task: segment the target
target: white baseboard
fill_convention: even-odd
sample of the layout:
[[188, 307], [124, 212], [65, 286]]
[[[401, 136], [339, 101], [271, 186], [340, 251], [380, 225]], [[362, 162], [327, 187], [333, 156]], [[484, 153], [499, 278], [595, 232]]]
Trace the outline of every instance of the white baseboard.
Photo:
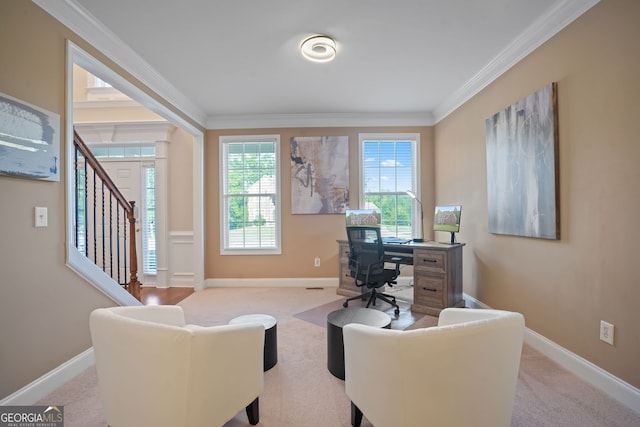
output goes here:
[[[640, 414], [640, 390], [618, 378], [594, 364], [564, 348], [534, 331], [525, 328], [524, 342], [562, 367], [634, 411]], [[467, 306], [483, 308], [492, 308], [476, 299], [464, 293], [464, 299], [468, 302]]]
[[[312, 287], [333, 287], [337, 288], [339, 284], [338, 278], [249, 278], [245, 279], [231, 278], [226, 278], [222, 279], [205, 279], [205, 287], [295, 287], [299, 287], [303, 288]], [[408, 286], [412, 285], [412, 278], [402, 277], [398, 277], [397, 281], [399, 285]]]
[[230, 287], [234, 288], [243, 287], [298, 287], [302, 288], [315, 287], [338, 287], [338, 278], [330, 278], [244, 278], [227, 278], [205, 279], [205, 287]]
[[594, 364], [562, 347], [541, 335], [527, 328], [525, 334], [525, 342], [533, 348], [546, 356], [561, 366], [629, 408], [640, 414], [640, 390], [618, 378]]
[[12, 394], [0, 400], [0, 406], [15, 405], [32, 405], [40, 400], [78, 375], [95, 363], [95, 357], [92, 347], [66, 362]]

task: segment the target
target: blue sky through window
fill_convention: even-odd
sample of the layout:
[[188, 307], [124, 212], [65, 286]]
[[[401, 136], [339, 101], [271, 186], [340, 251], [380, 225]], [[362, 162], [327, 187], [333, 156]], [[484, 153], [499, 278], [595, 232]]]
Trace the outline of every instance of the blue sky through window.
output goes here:
[[413, 153], [411, 141], [365, 141], [363, 151], [364, 190], [365, 194], [370, 193], [404, 193], [405, 191], [413, 188], [412, 183]]

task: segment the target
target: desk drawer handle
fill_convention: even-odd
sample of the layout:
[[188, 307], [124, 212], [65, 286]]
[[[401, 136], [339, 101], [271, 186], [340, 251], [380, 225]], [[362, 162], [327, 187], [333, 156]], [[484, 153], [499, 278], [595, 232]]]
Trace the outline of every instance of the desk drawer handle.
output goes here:
[[428, 262], [435, 263], [438, 261], [435, 259], [424, 259], [423, 257], [423, 262]]
[[434, 292], [438, 291], [436, 290], [438, 289], [433, 288], [429, 288], [423, 287], [423, 290]]

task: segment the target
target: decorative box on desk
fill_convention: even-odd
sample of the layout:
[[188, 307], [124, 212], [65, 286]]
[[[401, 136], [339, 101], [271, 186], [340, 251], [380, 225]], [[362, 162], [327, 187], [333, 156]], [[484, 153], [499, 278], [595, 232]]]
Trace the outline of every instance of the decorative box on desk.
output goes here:
[[[415, 312], [437, 316], [442, 309], [449, 307], [464, 307], [462, 284], [462, 249], [464, 244], [444, 244], [436, 242], [423, 242], [425, 243], [385, 244], [385, 256], [398, 256], [403, 258], [402, 264], [413, 265], [413, 276], [414, 292], [411, 310]], [[338, 295], [353, 296], [360, 294], [362, 289], [356, 286], [349, 272], [348, 261], [349, 254], [348, 241], [339, 240], [339, 285], [337, 291]]]

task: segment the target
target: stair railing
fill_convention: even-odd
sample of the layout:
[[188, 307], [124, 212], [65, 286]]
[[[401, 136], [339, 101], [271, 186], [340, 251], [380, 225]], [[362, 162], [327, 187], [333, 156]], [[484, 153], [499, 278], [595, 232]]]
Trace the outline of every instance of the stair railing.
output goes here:
[[140, 283], [138, 277], [136, 234], [137, 208], [134, 201], [128, 201], [114, 183], [105, 170], [74, 129], [74, 163], [76, 189], [75, 194], [75, 247], [132, 295], [136, 299], [140, 300]]

